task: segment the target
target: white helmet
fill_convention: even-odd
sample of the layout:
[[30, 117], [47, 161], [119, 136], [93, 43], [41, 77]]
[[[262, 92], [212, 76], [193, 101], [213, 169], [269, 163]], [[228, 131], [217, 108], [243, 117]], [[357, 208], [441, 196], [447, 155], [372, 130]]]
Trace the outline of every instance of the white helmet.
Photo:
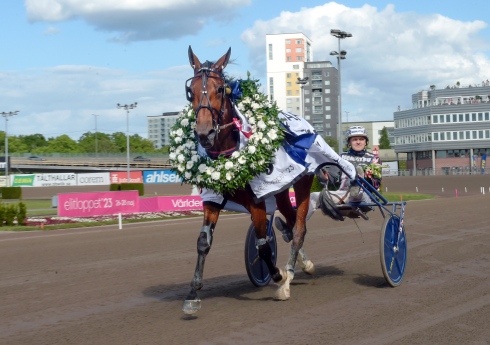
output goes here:
[[346, 132], [346, 141], [348, 146], [350, 138], [354, 137], [361, 136], [366, 138], [366, 144], [368, 144], [369, 140], [368, 131], [362, 126], [351, 126]]

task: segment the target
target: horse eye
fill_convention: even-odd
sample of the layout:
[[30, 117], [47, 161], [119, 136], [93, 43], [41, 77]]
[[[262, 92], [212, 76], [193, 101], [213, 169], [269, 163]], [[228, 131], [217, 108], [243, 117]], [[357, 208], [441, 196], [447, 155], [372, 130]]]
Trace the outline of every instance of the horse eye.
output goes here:
[[217, 90], [218, 93], [222, 93], [224, 91], [224, 87], [223, 86], [219, 86]]

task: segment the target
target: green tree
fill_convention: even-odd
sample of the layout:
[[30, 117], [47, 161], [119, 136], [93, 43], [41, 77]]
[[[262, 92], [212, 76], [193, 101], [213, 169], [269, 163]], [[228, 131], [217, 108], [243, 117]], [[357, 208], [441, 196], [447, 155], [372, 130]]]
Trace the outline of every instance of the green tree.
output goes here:
[[115, 144], [112, 141], [112, 137], [105, 133], [97, 132], [97, 136], [91, 132], [86, 132], [79, 138], [78, 142], [81, 152], [88, 153], [95, 153], [95, 148], [96, 140], [97, 138], [97, 153], [118, 153], [119, 151]]
[[386, 127], [382, 127], [384, 128], [382, 129], [379, 141], [379, 149], [390, 149], [391, 147], [390, 142], [388, 136], [388, 132]]
[[24, 143], [27, 148], [26, 152], [31, 152], [36, 150], [37, 148], [46, 146], [47, 145], [47, 141], [45, 137], [41, 134], [33, 134], [29, 135], [20, 135], [18, 138]]
[[327, 136], [323, 138], [328, 145], [335, 151], [337, 152], [338, 150], [338, 140], [336, 138], [328, 136]]
[[81, 153], [79, 146], [76, 141], [72, 139], [66, 134], [53, 138], [49, 138], [46, 146], [39, 148], [34, 151], [37, 153]]

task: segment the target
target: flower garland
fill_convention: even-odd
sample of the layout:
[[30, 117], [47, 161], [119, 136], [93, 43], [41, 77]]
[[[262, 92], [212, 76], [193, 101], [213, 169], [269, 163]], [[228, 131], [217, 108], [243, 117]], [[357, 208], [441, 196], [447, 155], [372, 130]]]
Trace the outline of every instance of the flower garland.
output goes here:
[[219, 194], [232, 193], [236, 190], [244, 189], [247, 183], [256, 176], [266, 171], [273, 159], [276, 151], [281, 145], [284, 139], [284, 134], [281, 128], [281, 123], [278, 116], [279, 112], [276, 105], [270, 103], [265, 95], [260, 92], [258, 80], [250, 79], [249, 72], [247, 80], [239, 80], [231, 83], [232, 94], [230, 96], [251, 127], [252, 133], [247, 144], [227, 158], [220, 156], [214, 160], [198, 153], [198, 141], [194, 133], [196, 125], [196, 117], [191, 104], [187, 105], [181, 113], [179, 119], [170, 132], [171, 143], [169, 151], [169, 161], [174, 171], [182, 178], [183, 183], [195, 185], [201, 188], [207, 188]]

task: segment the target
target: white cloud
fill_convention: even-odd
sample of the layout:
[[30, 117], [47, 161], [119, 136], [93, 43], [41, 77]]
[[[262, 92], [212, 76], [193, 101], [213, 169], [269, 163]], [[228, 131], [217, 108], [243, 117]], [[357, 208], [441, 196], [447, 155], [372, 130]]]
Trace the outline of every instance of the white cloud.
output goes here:
[[126, 113], [116, 107], [117, 103], [126, 104], [138, 102], [138, 107], [130, 112], [130, 134], [137, 133], [147, 138], [146, 116], [155, 115], [170, 111], [180, 111], [187, 101], [183, 95], [185, 77], [190, 69], [189, 65], [175, 67], [161, 71], [136, 74], [125, 71], [91, 66], [67, 66], [30, 70], [25, 73], [19, 72], [0, 72], [0, 93], [7, 98], [11, 107], [21, 110], [9, 127], [9, 132], [13, 135], [40, 133], [48, 137], [54, 137], [65, 134], [77, 140], [83, 133], [94, 130], [94, 122], [92, 114], [98, 114], [98, 131], [110, 133], [119, 131], [126, 132]]
[[412, 93], [436, 83], [443, 88], [447, 84], [454, 85], [458, 80], [462, 83], [480, 83], [482, 79], [490, 78], [490, 60], [481, 52], [490, 48], [489, 43], [482, 40], [478, 35], [488, 24], [479, 20], [465, 22], [438, 15], [421, 15], [413, 12], [399, 13], [392, 4], [381, 10], [369, 5], [354, 9], [333, 2], [312, 8], [304, 8], [298, 12], [282, 12], [280, 16], [269, 21], [258, 21], [240, 37], [250, 49], [249, 58], [265, 73], [265, 34], [304, 32], [313, 42], [314, 60], [330, 60], [337, 67], [337, 59], [329, 55], [330, 50], [338, 50], [338, 39], [330, 35], [330, 29], [340, 29], [352, 33], [352, 37], [341, 40], [341, 49], [348, 51], [347, 58], [341, 63], [343, 110], [362, 108], [366, 115], [375, 119], [389, 119], [398, 105], [410, 105]]
[[118, 33], [112, 40], [124, 42], [163, 39], [176, 39], [189, 35], [195, 35], [208, 23], [212, 20], [217, 21], [230, 20], [235, 14], [235, 10], [251, 4], [252, 0], [190, 0], [184, 1], [176, 0], [52, 0], [26, 0], [27, 15], [30, 21], [58, 22], [73, 19], [80, 19], [95, 27], [97, 30]]

